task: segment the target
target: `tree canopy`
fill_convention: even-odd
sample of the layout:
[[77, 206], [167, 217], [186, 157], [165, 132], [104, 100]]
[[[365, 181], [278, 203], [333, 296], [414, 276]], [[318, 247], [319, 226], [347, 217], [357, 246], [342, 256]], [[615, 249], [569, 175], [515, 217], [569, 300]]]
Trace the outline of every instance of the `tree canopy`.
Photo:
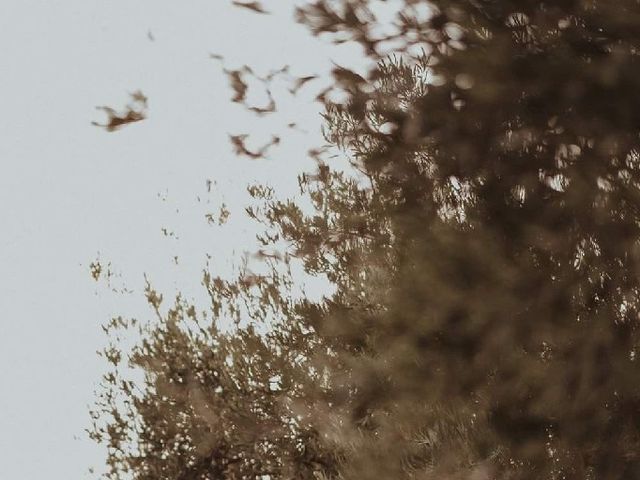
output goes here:
[[[146, 297], [159, 318], [141, 331], [142, 339], [124, 360], [114, 345], [104, 351], [114, 366], [97, 401], [92, 435], [109, 446], [109, 478], [186, 480], [205, 479], [587, 479], [600, 480], [640, 478], [640, 371], [637, 366], [640, 278], [640, 111], [639, 88], [640, 6], [636, 0], [600, 1], [404, 0], [392, 23], [375, 16], [380, 3], [367, 0], [317, 0], [297, 9], [298, 21], [338, 42], [359, 42], [376, 66], [364, 74], [340, 67], [334, 71], [334, 87], [347, 95], [344, 103], [332, 103], [325, 94], [325, 138], [350, 160], [346, 169], [320, 157], [317, 170], [299, 175], [300, 188], [313, 207], [277, 198], [267, 185], [249, 188], [261, 206], [247, 212], [266, 228], [260, 240], [280, 253], [265, 257], [266, 275], [243, 270], [233, 282], [206, 272], [202, 281], [211, 297], [206, 316], [180, 297], [165, 315], [160, 311], [161, 296], [149, 286]], [[292, 295], [291, 265], [299, 262], [308, 274], [326, 277], [333, 287], [320, 301]], [[119, 378], [119, 364], [126, 360], [145, 371], [140, 386]], [[229, 318], [239, 323], [231, 333], [219, 328]], [[116, 318], [113, 328], [132, 326], [131, 322]]]

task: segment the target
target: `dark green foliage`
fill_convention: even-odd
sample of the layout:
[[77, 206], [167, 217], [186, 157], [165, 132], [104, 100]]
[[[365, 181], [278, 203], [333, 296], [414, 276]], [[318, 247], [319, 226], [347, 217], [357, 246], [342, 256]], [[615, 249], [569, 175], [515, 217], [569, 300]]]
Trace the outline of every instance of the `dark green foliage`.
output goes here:
[[[374, 1], [317, 1], [300, 9], [298, 17], [314, 31], [361, 43], [378, 65], [366, 78], [338, 68], [335, 85], [349, 94], [345, 105], [327, 105], [325, 137], [349, 156], [353, 170], [339, 173], [326, 162], [299, 180], [314, 206], [312, 213], [291, 202], [271, 201], [264, 188], [252, 190], [265, 201], [262, 211], [249, 213], [266, 223], [265, 246], [287, 241], [287, 253], [303, 263], [310, 274], [327, 276], [336, 290], [320, 302], [290, 296], [291, 276], [274, 261], [271, 276], [239, 279], [234, 285], [206, 277], [215, 319], [245, 314], [269, 329], [264, 335], [250, 328], [223, 335], [210, 320], [200, 336], [185, 323], [185, 309], [178, 309], [150, 331], [132, 360], [147, 371], [146, 389], [138, 397], [125, 391], [125, 398], [136, 399], [130, 419], [108, 421], [110, 442], [122, 435], [132, 440], [132, 448], [112, 447], [113, 477], [128, 469], [135, 479], [238, 478], [445, 479], [640, 479], [640, 372], [637, 363], [640, 281], [640, 96], [640, 4], [635, 1], [434, 1], [426, 14], [422, 2], [407, 0], [396, 20], [395, 34], [375, 37]], [[391, 39], [401, 46], [395, 56], [385, 60], [382, 46]], [[424, 48], [421, 56], [411, 57], [415, 44]], [[280, 378], [277, 390], [268, 388], [273, 377]], [[170, 447], [179, 434], [184, 448]]]

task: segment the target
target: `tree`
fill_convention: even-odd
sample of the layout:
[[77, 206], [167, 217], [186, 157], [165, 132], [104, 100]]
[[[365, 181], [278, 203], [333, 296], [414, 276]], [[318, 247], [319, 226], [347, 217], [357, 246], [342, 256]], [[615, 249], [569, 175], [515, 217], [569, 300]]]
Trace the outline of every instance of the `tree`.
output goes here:
[[[402, 2], [392, 32], [384, 37], [376, 27], [375, 2], [366, 0], [315, 1], [298, 10], [298, 19], [317, 33], [360, 43], [377, 66], [365, 76], [337, 67], [334, 85], [347, 93], [348, 101], [340, 106], [327, 102], [326, 139], [347, 153], [353, 169], [344, 172], [320, 161], [317, 172], [300, 176], [301, 188], [313, 202], [312, 213], [291, 201], [274, 201], [264, 187], [251, 190], [265, 202], [262, 210], [248, 212], [266, 224], [265, 245], [286, 245], [284, 268], [270, 259], [271, 275], [256, 277], [243, 273], [235, 283], [204, 277], [211, 295], [213, 316], [244, 316], [271, 327], [264, 334], [248, 328], [224, 335], [211, 322], [200, 330], [185, 324], [191, 306], [177, 306], [150, 331], [132, 359], [147, 370], [146, 390], [139, 394], [125, 392], [134, 405], [125, 421], [114, 403], [104, 431], [112, 443], [113, 477], [127, 470], [136, 478], [388, 478], [628, 479], [640, 477], [640, 372], [637, 367], [639, 271], [640, 106], [637, 98], [640, 6], [633, 0], [533, 2], [443, 0]], [[293, 255], [311, 275], [325, 275], [336, 289], [319, 302], [292, 298], [286, 264]], [[202, 376], [195, 393], [163, 395], [169, 378], [191, 383]], [[391, 41], [397, 56], [385, 59]]]

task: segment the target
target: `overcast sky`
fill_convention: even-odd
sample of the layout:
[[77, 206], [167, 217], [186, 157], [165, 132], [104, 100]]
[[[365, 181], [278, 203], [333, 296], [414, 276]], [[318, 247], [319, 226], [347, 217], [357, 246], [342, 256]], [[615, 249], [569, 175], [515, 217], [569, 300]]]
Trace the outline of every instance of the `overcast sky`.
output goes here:
[[[255, 179], [276, 185], [283, 192], [294, 191], [296, 172], [311, 165], [303, 153], [319, 141], [318, 107], [304, 93], [297, 99], [281, 98], [281, 113], [267, 119], [255, 119], [230, 101], [231, 93], [219, 63], [208, 58], [209, 52], [224, 54], [229, 68], [247, 63], [260, 72], [290, 64], [295, 75], [326, 73], [331, 66], [330, 58], [343, 64], [357, 62], [359, 53], [349, 46], [338, 49], [311, 37], [291, 20], [293, 1], [265, 2], [275, 15], [263, 16], [230, 6], [227, 0], [192, 1], [146, 0], [3, 0], [0, 4], [0, 262], [0, 479], [89, 479], [88, 467], [101, 464], [102, 452], [88, 441], [83, 431], [88, 425], [87, 406], [105, 365], [94, 353], [106, 344], [100, 325], [116, 314], [146, 316], [141, 291], [145, 271], [154, 284], [169, 294], [178, 289], [196, 296], [207, 252], [221, 269], [250, 245], [253, 232], [242, 219], [245, 185]], [[291, 121], [298, 121], [310, 134], [290, 130], [282, 147], [272, 152], [269, 160], [258, 162], [233, 157], [227, 134], [249, 132], [265, 138]], [[109, 134], [89, 122], [103, 119], [96, 105], [125, 106], [129, 93], [139, 89], [149, 97], [149, 119]], [[112, 288], [130, 287], [134, 294], [111, 294], [105, 284], [92, 282], [87, 265], [97, 257], [122, 276], [111, 279]], [[232, 212], [227, 228], [208, 227], [204, 214], [216, 211], [224, 201]], [[211, 194], [206, 190], [206, 179], [215, 182]], [[176, 236], [163, 236], [162, 227]]]

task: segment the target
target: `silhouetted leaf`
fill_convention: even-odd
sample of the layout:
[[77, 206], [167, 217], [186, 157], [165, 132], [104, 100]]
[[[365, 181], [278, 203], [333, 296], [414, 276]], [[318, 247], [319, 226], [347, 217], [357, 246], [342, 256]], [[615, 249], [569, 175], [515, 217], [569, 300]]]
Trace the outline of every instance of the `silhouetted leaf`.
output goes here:
[[268, 13], [264, 8], [260, 2], [255, 1], [251, 2], [246, 2], [234, 1], [231, 3], [235, 6], [245, 8], [261, 14], [266, 14]]

